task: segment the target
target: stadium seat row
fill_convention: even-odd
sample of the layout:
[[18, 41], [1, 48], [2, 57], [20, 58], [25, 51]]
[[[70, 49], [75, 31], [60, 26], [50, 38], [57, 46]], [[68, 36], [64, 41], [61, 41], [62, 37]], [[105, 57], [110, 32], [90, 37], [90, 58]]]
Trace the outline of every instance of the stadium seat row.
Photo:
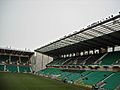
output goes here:
[[83, 71], [71, 72], [65, 71], [55, 68], [47, 68], [45, 69], [37, 72], [38, 76], [39, 75], [50, 77], [54, 78], [53, 77], [53, 75], [55, 79], [60, 80], [64, 82], [71, 83], [73, 84], [86, 86], [86, 85], [90, 87], [96, 86], [96, 87], [108, 90], [114, 90], [119, 87], [120, 81], [120, 72], [116, 72], [100, 71]]
[[0, 65], [0, 71], [4, 71], [15, 72], [19, 72], [23, 73], [24, 72], [31, 72], [31, 68], [28, 66], [21, 66], [9, 65]]
[[104, 53], [99, 54], [89, 55], [88, 55], [76, 57], [64, 58], [59, 58], [55, 59], [51, 62], [48, 64], [47, 65], [47, 66], [62, 65], [113, 65], [111, 64], [115, 65], [120, 64], [120, 51], [115, 51], [117, 52], [112, 52], [102, 54]]

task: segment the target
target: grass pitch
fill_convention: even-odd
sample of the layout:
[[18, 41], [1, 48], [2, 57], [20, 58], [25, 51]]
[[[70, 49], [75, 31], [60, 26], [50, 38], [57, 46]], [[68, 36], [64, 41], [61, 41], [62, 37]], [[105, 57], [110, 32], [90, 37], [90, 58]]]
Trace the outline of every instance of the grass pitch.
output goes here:
[[50, 78], [45, 78], [38, 76], [30, 74], [14, 73], [12, 73], [0, 72], [0, 90], [81, 90], [80, 88], [72, 85], [69, 85], [59, 81], [48, 79]]

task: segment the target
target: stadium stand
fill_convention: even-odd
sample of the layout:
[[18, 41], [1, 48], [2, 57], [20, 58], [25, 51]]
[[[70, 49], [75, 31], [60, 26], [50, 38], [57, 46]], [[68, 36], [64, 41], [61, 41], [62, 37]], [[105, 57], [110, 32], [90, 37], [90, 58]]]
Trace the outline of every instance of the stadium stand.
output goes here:
[[47, 64], [46, 67], [48, 68], [38, 71], [37, 74], [39, 75], [52, 78], [55, 76], [54, 79], [60, 80], [66, 83], [69, 83], [77, 85], [81, 87], [86, 87], [90, 89], [88, 90], [120, 90], [120, 50], [117, 50], [116, 47], [120, 47], [120, 23], [120, 15], [117, 15], [113, 17], [113, 14], [112, 17], [106, 20], [98, 22], [96, 22], [85, 28], [79, 31], [64, 37], [60, 39], [42, 47], [35, 50], [38, 53], [40, 53], [53, 57], [53, 61]]
[[56, 78], [56, 79], [61, 80], [65, 82], [70, 83], [79, 84], [77, 83], [84, 85], [90, 85], [91, 87], [96, 85], [101, 82], [102, 82], [104, 83], [100, 86], [98, 87], [103, 88], [107, 90], [113, 90], [120, 84], [120, 80], [117, 78], [120, 78], [120, 73], [114, 72], [98, 71], [80, 71], [76, 73], [77, 72], [73, 72], [63, 71], [59, 69], [53, 68], [48, 68], [37, 72], [39, 74], [37, 75], [49, 76], [49, 77], [53, 75], [58, 75]]
[[32, 70], [30, 64], [31, 64], [30, 61], [31, 56], [35, 53], [31, 52], [18, 50], [16, 50], [5, 48], [0, 48], [0, 71], [11, 72], [16, 72], [17, 73], [18, 72], [23, 73], [27, 73], [28, 71], [28, 73], [32, 72]]
[[[118, 64], [120, 59], [120, 52], [118, 51], [114, 52], [104, 53], [99, 54], [89, 55], [85, 56], [87, 55], [78, 57], [71, 58], [57, 59], [54, 60], [47, 65], [51, 66], [49, 65], [53, 66], [51, 65], [55, 66], [53, 65], [60, 65], [58, 66], [63, 65], [96, 65], [95, 61], [96, 62], [99, 58], [99, 62], [97, 62], [97, 64], [102, 65], [107, 65]], [[108, 54], [106, 55], [101, 59], [100, 59], [104, 54]]]

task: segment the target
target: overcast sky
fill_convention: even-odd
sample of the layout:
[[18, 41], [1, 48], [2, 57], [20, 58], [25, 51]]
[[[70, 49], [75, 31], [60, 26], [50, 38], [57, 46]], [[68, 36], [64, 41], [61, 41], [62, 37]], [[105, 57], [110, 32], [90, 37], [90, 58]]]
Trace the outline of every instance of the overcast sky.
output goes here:
[[119, 13], [120, 11], [120, 0], [0, 0], [0, 47], [5, 47], [10, 46], [14, 48], [18, 48], [22, 49], [27, 48], [32, 50], [45, 45], [62, 37], [69, 34], [75, 32], [73, 31], [78, 31], [82, 28], [87, 26], [96, 21], [101, 20], [111, 15], [115, 15]]

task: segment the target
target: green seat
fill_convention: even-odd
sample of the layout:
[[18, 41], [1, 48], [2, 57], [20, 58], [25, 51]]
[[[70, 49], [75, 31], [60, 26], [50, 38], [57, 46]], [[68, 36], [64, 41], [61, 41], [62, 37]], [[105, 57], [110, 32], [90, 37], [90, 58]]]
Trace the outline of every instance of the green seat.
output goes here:
[[92, 85], [94, 85], [98, 83], [107, 77], [111, 74], [113, 73], [111, 72], [99, 71], [95, 71], [93, 72], [92, 72], [84, 78], [82, 80], [83, 84]]
[[0, 71], [4, 71], [4, 65], [0, 65]]
[[109, 65], [114, 64], [119, 58], [120, 60], [120, 52], [118, 51], [116, 52], [111, 52], [106, 55], [101, 61], [102, 61], [101, 64], [102, 65]]
[[62, 71], [58, 69], [54, 68], [47, 68], [43, 70], [37, 72], [38, 74], [49, 75], [59, 75]]
[[102, 88], [109, 90], [115, 90], [117, 87], [118, 86], [120, 85], [120, 72], [117, 72], [115, 73], [109, 77], [109, 78], [104, 81], [105, 83], [105, 84]]
[[19, 66], [19, 72], [31, 72], [31, 71], [29, 66]]
[[64, 79], [68, 78], [69, 74], [70, 75], [72, 74], [69, 72], [62, 72], [60, 76], [59, 75], [59, 79]]
[[81, 73], [71, 73], [66, 80], [69, 81], [74, 81], [79, 79], [81, 75], [79, 74]]
[[17, 66], [11, 65], [6, 65], [6, 71], [13, 72], [18, 72]]
[[63, 59], [54, 59], [53, 61], [47, 64], [48, 65], [62, 65], [64, 61], [65, 63], [65, 60]]

